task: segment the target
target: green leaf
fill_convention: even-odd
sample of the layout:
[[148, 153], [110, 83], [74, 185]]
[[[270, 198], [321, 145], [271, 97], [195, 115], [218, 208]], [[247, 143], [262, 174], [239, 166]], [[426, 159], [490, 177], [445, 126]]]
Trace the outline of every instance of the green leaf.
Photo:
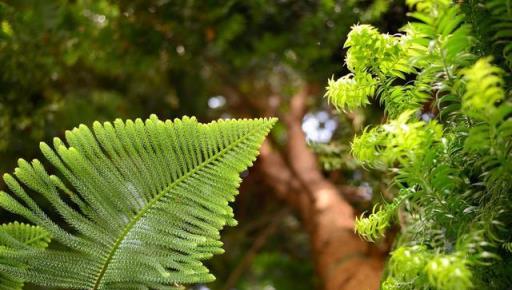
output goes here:
[[[29, 249], [12, 253], [13, 260], [30, 265], [26, 270], [5, 266], [2, 271], [39, 285], [78, 289], [168, 289], [182, 284], [206, 282], [215, 279], [201, 261], [223, 252], [219, 231], [226, 225], [236, 225], [232, 209], [228, 203], [233, 201], [241, 180], [240, 173], [248, 168], [257, 156], [259, 147], [276, 120], [272, 119], [240, 120], [223, 120], [202, 125], [193, 117], [164, 122], [153, 116], [144, 122], [140, 119], [100, 123], [95, 121], [92, 131], [84, 125], [66, 132], [66, 143], [58, 138], [54, 139], [54, 149], [42, 142], [41, 149], [46, 158], [61, 175], [50, 175], [38, 160], [28, 162], [20, 160], [13, 176], [7, 174], [3, 177], [12, 194], [0, 193], [0, 206], [46, 229], [61, 246], [59, 250], [36, 251]], [[58, 224], [48, 216], [30, 196], [37, 192], [48, 201], [65, 222], [65, 226]]]
[[[17, 263], [9, 258], [9, 254], [16, 250], [24, 250], [31, 249], [35, 250], [44, 249], [48, 246], [51, 238], [48, 232], [39, 227], [16, 222], [0, 225], [0, 265], [23, 268], [25, 265]], [[5, 290], [13, 290], [22, 289], [24, 284], [23, 280], [16, 278], [4, 273], [0, 273], [0, 289]]]

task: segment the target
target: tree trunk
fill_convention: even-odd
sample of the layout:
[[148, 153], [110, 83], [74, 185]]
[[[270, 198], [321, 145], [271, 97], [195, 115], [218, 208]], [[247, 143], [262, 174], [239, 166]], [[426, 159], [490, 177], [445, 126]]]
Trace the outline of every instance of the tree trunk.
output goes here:
[[301, 128], [301, 122], [305, 111], [308, 94], [307, 90], [302, 90], [293, 97], [290, 103], [290, 110], [284, 120], [288, 128], [288, 138], [286, 150], [279, 152], [268, 140], [262, 147], [260, 158], [259, 168], [266, 181], [274, 190], [276, 195], [284, 200], [300, 214], [302, 221], [310, 236], [312, 250], [317, 273], [322, 283], [321, 287], [325, 290], [355, 290], [378, 289], [384, 262], [384, 254], [373, 246], [361, 240], [354, 232], [354, 220], [355, 216], [353, 208], [343, 197], [341, 190], [352, 190], [348, 187], [338, 188], [323, 175], [314, 155], [307, 146], [304, 134]]

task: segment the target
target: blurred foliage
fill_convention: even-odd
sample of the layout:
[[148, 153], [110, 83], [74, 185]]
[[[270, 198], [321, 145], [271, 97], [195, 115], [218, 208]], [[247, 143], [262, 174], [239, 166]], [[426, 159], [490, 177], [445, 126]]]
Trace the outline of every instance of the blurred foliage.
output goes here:
[[[34, 157], [38, 141], [50, 141], [49, 136], [62, 136], [64, 131], [81, 123], [89, 125], [95, 120], [143, 117], [155, 112], [162, 118], [178, 117], [186, 114], [197, 116], [200, 120], [248, 114], [252, 113], [250, 108], [245, 108], [235, 99], [242, 97], [268, 105], [267, 95], [280, 94], [286, 98], [303, 83], [322, 83], [334, 72], [345, 73], [347, 69], [336, 66], [344, 57], [341, 45], [352, 24], [363, 21], [390, 31], [396, 31], [404, 22], [404, 6], [401, 0], [311, 0], [289, 1], [252, 0], [204, 1], [182, 0], [121, 1], [103, 0], [5, 0], [0, 3], [0, 138], [0, 171], [4, 172], [13, 167], [16, 158], [22, 156], [28, 159]], [[270, 276], [279, 289], [296, 289], [297, 285], [311, 285], [311, 265], [304, 251], [307, 241], [292, 243], [305, 257], [276, 248], [280, 240], [272, 240], [262, 257], [255, 259], [254, 268], [262, 270], [248, 273], [250, 277]], [[220, 281], [249, 246], [253, 235], [235, 237], [234, 242], [241, 245], [240, 250], [225, 256], [231, 260], [215, 268]], [[358, 176], [345, 149], [331, 148], [320, 153], [321, 156], [345, 156], [346, 164], [331, 164]], [[342, 124], [353, 122], [352, 126], [339, 126], [334, 136], [350, 136], [360, 128], [360, 121], [339, 116]], [[288, 286], [278, 282], [280, 278], [263, 270], [273, 264], [282, 264], [283, 278], [304, 275], [304, 281], [290, 278]], [[218, 108], [208, 108], [208, 100], [213, 96], [226, 96], [226, 104]], [[273, 132], [278, 141], [286, 137], [285, 128], [279, 124]], [[250, 221], [260, 215], [259, 208], [241, 217], [241, 222]], [[284, 235], [281, 239], [289, 239], [291, 228], [283, 227]], [[381, 114], [375, 114], [369, 122], [375, 122]], [[241, 280], [240, 290], [250, 285]], [[287, 267], [296, 262], [299, 268]], [[261, 195], [255, 203], [261, 205]], [[362, 112], [354, 118], [365, 116]], [[376, 105], [372, 111], [379, 112]]]
[[[247, 193], [237, 197], [237, 205], [235, 214], [240, 223], [236, 228], [226, 228], [222, 233], [222, 239], [226, 253], [210, 260], [208, 267], [217, 276], [217, 280], [207, 285], [209, 289], [218, 290], [227, 290], [228, 282], [236, 271], [242, 271], [242, 275], [237, 279], [233, 280], [233, 288], [241, 290], [258, 289], [265, 289], [265, 286], [271, 286], [275, 289], [296, 289], [296, 287], [310, 287], [304, 289], [314, 289], [317, 284], [313, 267], [308, 236], [298, 219], [292, 213], [285, 211], [283, 216], [283, 205], [272, 200], [272, 196], [260, 193], [267, 192], [272, 189], [266, 187], [256, 175], [249, 174], [241, 190]], [[259, 249], [255, 250], [254, 246], [257, 242], [274, 223], [276, 227], [272, 233], [265, 238]], [[201, 289], [199, 286], [193, 289]]]
[[[349, 143], [352, 141], [354, 134], [358, 133], [363, 129], [362, 125], [366, 122], [373, 123], [377, 122], [381, 116], [381, 113], [377, 107], [373, 110], [361, 111], [355, 111], [348, 114], [339, 114], [335, 112], [331, 112], [327, 107], [321, 112], [332, 115], [331, 119], [336, 121], [336, 127], [333, 129], [326, 126], [326, 122], [319, 122], [319, 128], [315, 131], [320, 131], [324, 129], [329, 129], [333, 131], [328, 141], [333, 142], [319, 142], [315, 140], [310, 140], [309, 144], [311, 149], [316, 153], [318, 159], [324, 170], [329, 171], [341, 170], [352, 171], [359, 169], [361, 167], [352, 156]], [[307, 136], [309, 130], [305, 130]], [[316, 119], [319, 119], [317, 114]], [[303, 128], [304, 130], [304, 121]]]
[[[240, 1], [231, 0], [221, 4], [214, 1], [137, 1], [79, 0], [75, 1], [59, 0], [46, 1], [28, 0], [0, 2], [0, 66], [0, 150], [7, 156], [31, 155], [34, 148], [30, 144], [63, 131], [78, 124], [118, 117], [142, 116], [155, 113], [169, 117], [188, 114], [206, 118], [206, 103], [209, 95], [222, 93], [228, 87], [232, 87], [244, 94], [254, 97], [271, 89], [288, 93], [299, 80], [323, 79], [334, 70], [332, 58], [341, 56], [337, 50], [340, 42], [339, 35], [344, 35], [350, 25], [363, 15], [362, 8], [372, 6], [372, 2], [346, 4], [342, 1], [331, 0], [311, 1], [268, 1], [262, 0]], [[382, 5], [376, 5], [380, 11], [375, 16], [383, 13]]]
[[278, 252], [264, 252], [259, 254], [255, 258], [251, 267], [251, 272], [245, 280], [241, 282], [237, 288], [250, 290], [269, 289], [288, 289], [307, 290], [314, 289], [314, 282], [311, 278], [315, 275], [311, 263], [301, 263], [289, 255]]
[[353, 168], [357, 165], [354, 159], [350, 157], [350, 150], [349, 146], [337, 142], [333, 142], [328, 144], [312, 144], [311, 147], [318, 157], [319, 161], [322, 165], [324, 169], [328, 171], [337, 170], [344, 168]]

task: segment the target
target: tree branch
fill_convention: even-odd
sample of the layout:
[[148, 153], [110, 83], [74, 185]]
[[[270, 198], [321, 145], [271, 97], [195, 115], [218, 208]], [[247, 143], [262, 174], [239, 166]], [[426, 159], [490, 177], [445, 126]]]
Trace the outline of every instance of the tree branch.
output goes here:
[[233, 289], [240, 278], [243, 274], [246, 269], [248, 268], [258, 252], [265, 244], [268, 238], [276, 231], [279, 224], [284, 216], [289, 213], [289, 209], [283, 209], [276, 214], [268, 225], [264, 230], [259, 233], [251, 247], [234, 270], [230, 274], [224, 285], [221, 289], [224, 290], [228, 290]]

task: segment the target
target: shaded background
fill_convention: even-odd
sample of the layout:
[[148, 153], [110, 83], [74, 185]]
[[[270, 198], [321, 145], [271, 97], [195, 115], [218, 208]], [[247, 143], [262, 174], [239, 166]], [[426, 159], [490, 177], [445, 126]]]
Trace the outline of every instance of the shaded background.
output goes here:
[[[118, 118], [145, 118], [155, 112], [161, 119], [193, 115], [203, 122], [219, 118], [279, 116], [281, 120], [264, 146], [259, 161], [245, 176], [235, 208], [239, 226], [224, 230], [225, 254], [210, 261], [210, 268], [218, 280], [206, 286], [197, 284], [196, 289], [363, 289], [365, 285], [376, 285], [381, 273], [383, 260], [392, 241], [386, 240], [375, 246], [369, 246], [352, 233], [353, 217], [367, 209], [373, 199], [386, 198], [389, 178], [366, 172], [351, 160], [348, 148], [352, 136], [366, 125], [380, 120], [382, 113], [378, 105], [348, 114], [337, 114], [331, 111], [322, 97], [328, 77], [348, 72], [341, 66], [344, 55], [342, 45], [351, 25], [358, 23], [371, 23], [384, 31], [396, 32], [405, 23], [406, 11], [403, 1], [383, 0], [364, 1], [348, 0], [302, 0], [160, 1], [55, 0], [49, 1], [18, 0], [0, 2], [0, 173], [13, 171], [18, 157], [29, 159], [39, 156], [38, 141], [48, 141], [77, 125]], [[12, 219], [6, 212], [0, 212], [2, 222]]]

